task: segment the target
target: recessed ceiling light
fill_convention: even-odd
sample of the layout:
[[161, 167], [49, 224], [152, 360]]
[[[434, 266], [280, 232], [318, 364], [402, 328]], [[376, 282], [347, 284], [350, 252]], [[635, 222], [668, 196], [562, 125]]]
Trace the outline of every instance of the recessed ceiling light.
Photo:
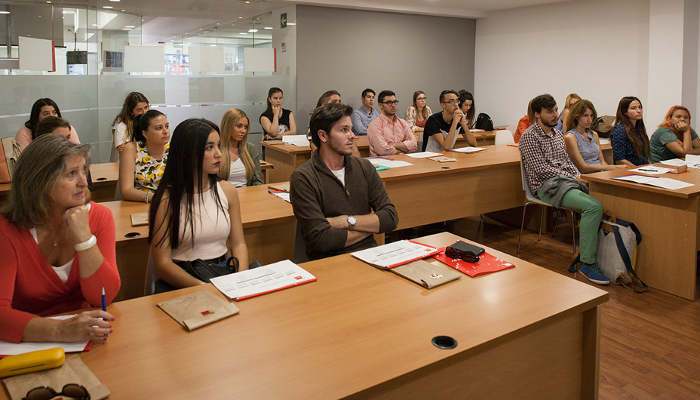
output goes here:
[[248, 35], [248, 33], [246, 32], [241, 32], [240, 35]]
[[244, 17], [243, 16], [239, 16], [238, 19], [244, 19]]
[[273, 27], [267, 26], [265, 26], [264, 29], [267, 30], [273, 30]]
[[124, 9], [119, 10], [122, 12], [126, 12], [126, 10]]
[[7, 15], [5, 14], [10, 14], [10, 11], [1, 10], [0, 13], [0, 14]]
[[111, 6], [104, 6], [101, 8], [106, 9], [113, 9], [113, 7]]
[[126, 28], [130, 28], [132, 29], [136, 27], [132, 25], [127, 25], [123, 27]]
[[291, 26], [295, 26], [298, 25], [294, 22], [288, 22], [288, 25]]
[[120, 0], [108, 0], [111, 2], [120, 2]]
[[258, 32], [258, 29], [249, 29], [248, 32], [250, 33], [254, 33]]

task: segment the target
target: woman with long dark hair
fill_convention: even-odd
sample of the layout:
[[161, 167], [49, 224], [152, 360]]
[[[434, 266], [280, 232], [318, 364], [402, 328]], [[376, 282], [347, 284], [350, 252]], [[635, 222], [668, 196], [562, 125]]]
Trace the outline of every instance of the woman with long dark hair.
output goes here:
[[[15, 137], [16, 142], [22, 150], [28, 145], [37, 137], [36, 132], [36, 128], [39, 122], [45, 118], [50, 116], [55, 117], [62, 118], [61, 112], [56, 102], [49, 98], [41, 98], [36, 100], [32, 107], [29, 120], [25, 122], [23, 127], [18, 130]], [[70, 135], [68, 139], [71, 143], [80, 144], [80, 140], [76, 131], [72, 125], [70, 128]]]
[[144, 202], [148, 203], [152, 198], [164, 173], [169, 151], [169, 124], [166, 115], [157, 110], [150, 110], [138, 117], [133, 126], [133, 140], [124, 144], [124, 150], [119, 153], [119, 183], [122, 196], [124, 200]]
[[297, 130], [295, 118], [292, 111], [283, 108], [283, 90], [277, 87], [269, 88], [267, 99], [267, 109], [259, 116], [259, 121], [264, 131], [265, 139], [278, 139], [284, 135], [292, 135], [296, 134]]
[[460, 121], [462, 124], [463, 130], [467, 131], [473, 127], [475, 122], [475, 102], [473, 94], [470, 92], [465, 90], [461, 90], [458, 92], [459, 98], [459, 104], [460, 108], [464, 114], [464, 118]]
[[[113, 122], [113, 148], [119, 152], [124, 150], [124, 145], [133, 140], [133, 128], [135, 120], [141, 115], [145, 114], [149, 110], [150, 104], [146, 96], [138, 92], [131, 92], [126, 97], [120, 112], [115, 118]], [[116, 158], [116, 153], [113, 152], [112, 158]]]
[[625, 96], [619, 102], [616, 117], [616, 122], [611, 134], [611, 139], [613, 154], [613, 159], [616, 164], [625, 164], [631, 166], [649, 164], [650, 144], [645, 127], [643, 119], [643, 109], [641, 101], [637, 97], [631, 96]]
[[151, 204], [149, 214], [149, 231], [150, 249], [156, 276], [156, 291], [195, 286], [204, 283], [177, 264], [200, 260], [210, 263], [220, 263], [230, 254], [238, 260], [239, 269], [248, 269], [248, 253], [243, 231], [237, 189], [227, 182], [220, 182], [218, 178], [222, 160], [218, 127], [206, 119], [188, 119], [179, 124], [174, 131], [165, 172]]

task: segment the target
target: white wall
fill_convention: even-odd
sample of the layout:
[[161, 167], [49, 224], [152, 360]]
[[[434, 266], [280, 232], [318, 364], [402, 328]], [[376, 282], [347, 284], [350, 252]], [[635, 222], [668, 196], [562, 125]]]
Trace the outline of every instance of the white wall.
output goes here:
[[[475, 97], [479, 110], [489, 113], [496, 124], [515, 124], [520, 117], [525, 114], [528, 101], [534, 96], [547, 92], [554, 96], [561, 108], [567, 94], [572, 91], [594, 102], [599, 115], [614, 115], [620, 97], [628, 95], [638, 96], [646, 106], [648, 83], [649, 45], [649, 0], [622, 0], [612, 1], [590, 0], [523, 8], [489, 14], [487, 18], [476, 20]], [[649, 120], [646, 126], [655, 126], [659, 122]]]

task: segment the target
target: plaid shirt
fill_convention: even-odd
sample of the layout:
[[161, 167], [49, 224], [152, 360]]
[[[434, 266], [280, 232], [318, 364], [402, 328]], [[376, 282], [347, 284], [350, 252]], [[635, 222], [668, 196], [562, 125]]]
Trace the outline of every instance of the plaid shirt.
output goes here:
[[562, 132], [557, 129], [553, 129], [551, 134], [545, 133], [538, 123], [534, 123], [523, 134], [520, 140], [519, 145], [521, 153], [521, 158], [530, 191], [536, 195], [537, 191], [545, 181], [557, 176], [569, 176], [574, 178], [578, 177], [580, 173], [569, 157], [566, 151]]

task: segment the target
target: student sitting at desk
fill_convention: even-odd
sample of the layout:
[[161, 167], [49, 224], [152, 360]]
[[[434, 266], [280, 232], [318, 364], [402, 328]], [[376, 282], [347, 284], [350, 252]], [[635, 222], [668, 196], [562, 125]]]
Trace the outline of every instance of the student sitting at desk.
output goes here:
[[380, 105], [381, 115], [373, 120], [370, 124], [367, 131], [368, 135], [369, 148], [371, 156], [382, 156], [391, 155], [399, 153], [408, 153], [417, 151], [417, 142], [412, 132], [410, 124], [397, 116], [398, 100], [394, 92], [386, 89], [379, 93], [378, 100]]
[[597, 119], [597, 113], [592, 103], [588, 100], [579, 100], [572, 108], [568, 114], [568, 119], [565, 123], [565, 126], [569, 126], [573, 128], [567, 132], [564, 138], [567, 152], [570, 158], [581, 173], [589, 173], [627, 167], [620, 165], [609, 165], [605, 160], [602, 152], [600, 148], [600, 141], [597, 133], [591, 129], [592, 123]]
[[218, 175], [223, 157], [219, 147], [220, 139], [218, 127], [212, 122], [202, 119], [188, 119], [177, 125], [173, 135], [169, 158], [162, 179], [149, 210], [149, 229], [150, 251], [157, 277], [156, 292], [204, 284], [177, 264], [200, 259], [213, 264], [224, 261], [229, 253], [238, 260], [239, 270], [246, 270], [249, 266], [247, 245], [244, 237], [237, 189], [227, 182], [219, 182]]
[[[21, 151], [36, 138], [36, 127], [41, 120], [50, 116], [62, 118], [61, 112], [57, 104], [51, 98], [43, 98], [36, 100], [32, 107], [29, 120], [25, 122], [24, 126], [18, 131], [15, 137], [15, 140]], [[80, 144], [80, 140], [75, 129], [71, 125], [69, 141], [76, 144]]]
[[166, 115], [157, 110], [150, 110], [138, 118], [134, 126], [133, 141], [126, 143], [124, 149], [119, 156], [119, 183], [122, 196], [124, 200], [145, 202], [150, 202], [156, 190], [163, 175], [169, 152], [169, 125]]
[[424, 91], [419, 90], [414, 92], [412, 105], [406, 110], [406, 120], [412, 125], [412, 129], [414, 133], [422, 135], [427, 119], [433, 112], [427, 104], [427, 97]]
[[78, 342], [88, 340], [103, 343], [111, 332], [111, 315], [102, 311], [87, 311], [65, 320], [48, 319], [47, 316], [101, 305], [102, 288], [109, 304], [120, 290], [120, 279], [116, 264], [114, 223], [111, 212], [100, 204], [89, 202], [87, 187], [87, 170], [88, 146], [73, 144], [55, 135], [44, 135], [27, 146], [15, 168], [11, 189], [0, 220], [0, 340], [15, 342]]
[[532, 114], [531, 105], [532, 104], [528, 103], [527, 112], [523, 117], [521, 117], [516, 125], [516, 129], [514, 133], [514, 139], [515, 143], [519, 143], [520, 139], [522, 135], [530, 126], [534, 121], [534, 115]]
[[460, 122], [461, 127], [463, 132], [467, 132], [474, 126], [475, 122], [475, 103], [474, 98], [472, 93], [463, 89], [458, 92], [459, 100], [459, 106], [462, 111], [464, 115]]
[[[462, 129], [461, 120], [465, 116], [459, 106], [459, 98], [457, 93], [453, 90], [445, 90], [440, 93], [439, 100], [443, 111], [432, 114], [428, 119], [424, 129], [423, 136], [422, 151], [437, 152], [439, 153], [454, 148], [457, 137]], [[470, 146], [477, 146], [476, 139], [468, 130], [461, 132]]]
[[565, 99], [564, 108], [560, 114], [559, 117], [556, 128], [560, 131], [564, 133], [568, 132], [572, 127], [572, 126], [567, 125], [568, 117], [572, 107], [579, 101], [582, 99], [578, 94], [574, 93], [570, 93]]
[[610, 284], [597, 265], [598, 228], [602, 219], [603, 209], [600, 203], [587, 193], [587, 188], [578, 180], [579, 172], [566, 153], [563, 136], [556, 128], [558, 115], [556, 103], [552, 95], [544, 94], [532, 99], [531, 106], [536, 122], [526, 130], [519, 143], [524, 171], [529, 190], [543, 201], [557, 207], [571, 209], [581, 214], [581, 220], [579, 226], [580, 250], [580, 259], [579, 270], [590, 281], [599, 284]]
[[666, 114], [664, 121], [653, 134], [650, 140], [650, 148], [651, 162], [653, 163], [676, 158], [684, 158], [687, 154], [691, 154], [695, 155], [700, 154], [700, 139], [696, 133], [691, 127], [691, 118], [689, 110], [683, 106], [677, 105], [671, 107]]
[[114, 118], [112, 131], [113, 135], [113, 149], [111, 159], [114, 160], [118, 159], [117, 154], [122, 152], [125, 148], [125, 144], [134, 140], [133, 137], [134, 124], [138, 118], [149, 110], [150, 104], [147, 98], [142, 93], [136, 92], [131, 92], [126, 96], [120, 113]]
[[355, 135], [362, 136], [367, 135], [367, 129], [372, 121], [379, 116], [379, 112], [375, 109], [373, 107], [376, 94], [374, 90], [369, 88], [367, 88], [362, 91], [362, 105], [353, 111], [352, 120], [352, 129]]
[[281, 88], [274, 87], [269, 89], [267, 99], [267, 109], [259, 116], [259, 121], [264, 131], [265, 136], [265, 140], [279, 139], [284, 135], [295, 135], [297, 131], [296, 123], [294, 115], [292, 111], [283, 108], [283, 92]]
[[315, 259], [372, 247], [377, 244], [372, 234], [391, 231], [397, 226], [398, 216], [375, 169], [368, 160], [351, 156], [353, 137], [351, 117], [352, 107], [341, 104], [329, 104], [315, 109], [310, 121], [312, 140], [319, 150], [312, 153], [311, 158], [295, 170], [290, 179], [290, 197], [294, 213], [300, 228], [303, 240], [308, 258]]
[[259, 153], [254, 149], [253, 145], [247, 142], [249, 126], [249, 120], [246, 114], [240, 109], [233, 108], [226, 111], [221, 122], [221, 141], [222, 163], [219, 173], [219, 177], [232, 183], [235, 187], [252, 186], [262, 184], [262, 176]]
[[36, 133], [35, 138], [39, 137], [46, 134], [54, 134], [65, 139], [70, 141], [71, 133], [71, 126], [69, 122], [59, 117], [50, 116], [50, 117], [45, 118], [38, 123], [35, 132]]
[[638, 98], [631, 96], [627, 96], [620, 99], [616, 115], [616, 122], [611, 133], [611, 141], [614, 163], [631, 166], [649, 164], [650, 149], [649, 138], [646, 131], [643, 119], [643, 110], [641, 102]]

